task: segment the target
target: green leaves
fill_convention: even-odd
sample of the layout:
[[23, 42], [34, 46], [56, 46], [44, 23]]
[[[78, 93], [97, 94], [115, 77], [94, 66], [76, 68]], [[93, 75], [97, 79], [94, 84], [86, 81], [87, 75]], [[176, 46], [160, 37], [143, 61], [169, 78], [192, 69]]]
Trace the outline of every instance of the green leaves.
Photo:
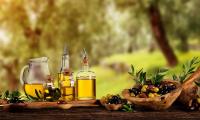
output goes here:
[[6, 91], [2, 97], [2, 99], [7, 99], [9, 96], [9, 91], [7, 89]]
[[200, 62], [199, 58], [198, 57], [194, 57], [193, 59], [182, 65], [182, 70], [183, 68], [182, 74], [181, 74], [178, 76], [174, 74], [172, 77], [173, 77], [173, 80], [178, 80], [182, 83], [186, 80], [188, 76], [195, 72], [195, 70], [197, 67], [197, 66]]
[[146, 83], [146, 72], [141, 71], [140, 74], [139, 72], [137, 77], [139, 77], [139, 83], [143, 85], [144, 84]]
[[159, 69], [155, 72], [154, 76], [153, 74], [151, 80], [152, 84], [156, 85], [160, 84], [166, 74], [166, 71], [167, 73], [168, 69], [166, 69], [162, 68], [164, 69]]
[[133, 112], [134, 111], [132, 105], [130, 104], [124, 104], [122, 108], [123, 111], [128, 112]]
[[[133, 77], [133, 78], [136, 82], [142, 85], [144, 85], [147, 81], [147, 73], [142, 71], [144, 70], [143, 69], [139, 70], [135, 75], [135, 71], [134, 73], [135, 70], [132, 64], [131, 66], [131, 72], [128, 73]], [[156, 70], [156, 71], [152, 76], [150, 79], [153, 85], [154, 84], [160, 84], [160, 83], [163, 79], [166, 74], [166, 71], [167, 73], [168, 69], [161, 68], [163, 69], [160, 69]]]
[[131, 75], [134, 76], [135, 70], [133, 65], [131, 65], [131, 72], [127, 72]]
[[172, 76], [173, 80], [177, 80], [178, 78], [174, 73]]
[[131, 70], [132, 71], [128, 72], [133, 78], [133, 80], [134, 80], [138, 83], [143, 85], [144, 84], [146, 83], [146, 72], [143, 72], [143, 69], [139, 70], [135, 75], [135, 69], [133, 65], [131, 65]]
[[6, 99], [8, 102], [9, 103], [22, 103], [24, 100], [23, 101], [21, 95], [19, 91], [14, 91], [10, 93], [7, 89], [7, 92], [6, 90], [2, 97], [2, 99]]

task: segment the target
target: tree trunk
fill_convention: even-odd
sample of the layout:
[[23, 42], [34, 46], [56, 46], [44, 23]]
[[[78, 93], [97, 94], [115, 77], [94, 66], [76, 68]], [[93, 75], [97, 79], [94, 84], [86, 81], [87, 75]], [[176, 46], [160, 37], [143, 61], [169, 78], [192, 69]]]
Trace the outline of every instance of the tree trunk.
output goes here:
[[177, 65], [178, 61], [173, 51], [168, 42], [168, 40], [166, 36], [166, 34], [162, 21], [159, 9], [157, 4], [151, 4], [148, 10], [148, 14], [150, 19], [150, 22], [153, 33], [155, 37], [155, 39], [162, 52], [167, 60], [169, 66], [173, 66]]

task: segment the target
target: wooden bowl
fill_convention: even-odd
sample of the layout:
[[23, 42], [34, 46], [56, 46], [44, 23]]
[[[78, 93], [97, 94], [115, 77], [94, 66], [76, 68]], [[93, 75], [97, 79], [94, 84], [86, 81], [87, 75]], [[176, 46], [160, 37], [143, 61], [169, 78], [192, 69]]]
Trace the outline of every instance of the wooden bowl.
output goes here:
[[108, 110], [112, 111], [116, 111], [122, 108], [122, 104], [107, 104], [104, 100], [100, 100], [101, 105], [103, 106]]
[[198, 97], [198, 88], [197, 84], [196, 86], [194, 82], [200, 79], [200, 68], [198, 69], [186, 80], [185, 81], [182, 85], [183, 90], [182, 91], [179, 97], [178, 101], [180, 102], [187, 107], [191, 107], [192, 105], [192, 101]]
[[140, 106], [154, 110], [163, 110], [168, 109], [179, 96], [182, 90], [181, 84], [178, 82], [170, 80], [166, 80], [162, 82], [167, 82], [172, 83], [176, 85], [176, 89], [172, 91], [171, 92], [164, 95], [152, 98], [144, 98], [132, 97], [130, 94], [129, 90], [127, 89], [123, 90], [122, 92], [122, 96], [129, 101], [136, 105]]

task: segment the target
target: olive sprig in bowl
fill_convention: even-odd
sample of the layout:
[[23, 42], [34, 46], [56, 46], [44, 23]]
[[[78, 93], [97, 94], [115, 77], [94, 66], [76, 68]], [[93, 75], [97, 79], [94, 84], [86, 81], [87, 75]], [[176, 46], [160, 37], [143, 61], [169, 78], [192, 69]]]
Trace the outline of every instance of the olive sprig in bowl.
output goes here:
[[133, 66], [131, 66], [131, 72], [128, 73], [133, 77], [133, 79], [136, 81], [136, 85], [132, 88], [123, 90], [122, 93], [123, 97], [129, 101], [136, 105], [155, 110], [163, 110], [169, 108], [176, 99], [177, 99], [181, 92], [182, 88], [180, 83], [176, 81], [163, 79], [165, 78], [163, 77], [166, 75], [167, 69], [158, 69], [151, 77], [147, 78], [147, 73], [142, 70], [142, 69], [139, 71], [135, 73], [135, 70]]

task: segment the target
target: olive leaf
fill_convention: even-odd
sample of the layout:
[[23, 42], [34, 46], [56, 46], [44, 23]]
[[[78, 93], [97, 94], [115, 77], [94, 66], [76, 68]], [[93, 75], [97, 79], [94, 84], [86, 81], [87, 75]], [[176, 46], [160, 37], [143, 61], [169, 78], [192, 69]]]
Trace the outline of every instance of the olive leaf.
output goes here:
[[153, 76], [152, 76], [150, 80], [151, 80], [152, 84], [156, 85], [160, 84], [166, 74], [166, 73], [168, 70], [169, 69], [162, 68], [161, 69], [157, 69]]
[[178, 78], [174, 73], [172, 77], [174, 79], [172, 80], [177, 80]]
[[2, 99], [5, 99], [9, 102], [7, 103], [22, 103], [24, 101], [21, 97], [21, 93], [20, 92], [16, 90], [17, 91], [8, 92], [10, 91], [6, 90], [2, 97]]
[[142, 84], [142, 85], [146, 83], [146, 72], [143, 72], [143, 69], [141, 69], [137, 72], [135, 74], [135, 69], [133, 65], [131, 65], [131, 70], [132, 71], [128, 72], [133, 78], [133, 80], [140, 84]]
[[1, 97], [1, 99], [7, 99], [9, 96], [9, 92], [10, 91], [6, 90]]
[[127, 72], [131, 75], [134, 75], [135, 69], [134, 71], [134, 67], [135, 66], [131, 65], [131, 72]]
[[[142, 85], [146, 84], [147, 80], [148, 80], [147, 77], [147, 73], [142, 70], [144, 69], [140, 69], [135, 75], [135, 71], [134, 73], [135, 70], [132, 64], [131, 66], [131, 71], [128, 73], [133, 77], [133, 81], [134, 80], [138, 83]], [[160, 84], [160, 83], [163, 79], [166, 74], [166, 72], [169, 70], [165, 68], [159, 68], [161, 69], [157, 69], [155, 73], [151, 76], [150, 81], [151, 79], [152, 84]]]
[[125, 104], [122, 106], [122, 110], [126, 112], [133, 112], [134, 111], [132, 105], [130, 104]]
[[197, 66], [200, 62], [200, 61], [198, 57], [194, 57], [193, 59], [189, 61], [182, 65], [182, 69], [183, 69], [182, 73], [179, 75], [175, 75], [175, 74], [172, 76], [173, 80], [179, 80], [182, 84], [188, 77], [188, 76], [195, 72], [195, 71], [198, 66]]
[[143, 85], [144, 84], [146, 83], [146, 72], [141, 71], [141, 73], [139, 75], [139, 83]]
[[38, 99], [42, 99], [41, 98], [37, 90], [35, 88], [35, 93]]
[[42, 94], [42, 93], [39, 89], [39, 93]]

